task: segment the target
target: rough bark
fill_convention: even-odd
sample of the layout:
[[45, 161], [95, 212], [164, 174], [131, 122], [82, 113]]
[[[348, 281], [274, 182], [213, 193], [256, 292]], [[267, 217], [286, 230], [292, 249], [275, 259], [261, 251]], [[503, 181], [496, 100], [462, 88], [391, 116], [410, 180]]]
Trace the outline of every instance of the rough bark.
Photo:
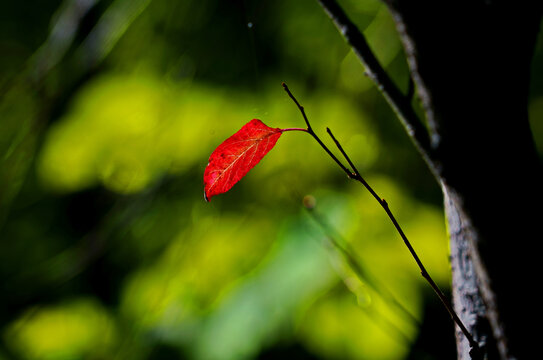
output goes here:
[[[455, 192], [443, 185], [445, 208], [449, 232], [451, 255], [452, 281], [452, 288], [455, 310], [462, 321], [484, 352], [492, 351], [495, 353], [489, 358], [496, 358], [496, 352], [498, 344], [494, 340], [494, 336], [490, 336], [492, 330], [487, 316], [488, 310], [479, 287], [479, 273], [472, 258], [473, 251], [473, 245], [477, 236], [477, 232], [462, 209], [461, 200]], [[464, 335], [457, 329], [456, 334], [458, 359], [470, 359], [470, 347]], [[502, 340], [499, 345], [503, 347], [500, 352], [506, 354], [508, 350]]]

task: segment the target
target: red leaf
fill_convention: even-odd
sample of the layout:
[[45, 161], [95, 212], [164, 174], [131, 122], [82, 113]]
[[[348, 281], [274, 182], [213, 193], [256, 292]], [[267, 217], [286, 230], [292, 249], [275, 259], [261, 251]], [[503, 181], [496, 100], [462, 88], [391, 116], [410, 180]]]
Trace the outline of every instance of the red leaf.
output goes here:
[[226, 192], [253, 168], [274, 146], [284, 130], [277, 128], [270, 128], [258, 119], [253, 119], [242, 127], [240, 130], [220, 144], [211, 155], [207, 166], [204, 173], [204, 194], [206, 201], [210, 201], [211, 197]]

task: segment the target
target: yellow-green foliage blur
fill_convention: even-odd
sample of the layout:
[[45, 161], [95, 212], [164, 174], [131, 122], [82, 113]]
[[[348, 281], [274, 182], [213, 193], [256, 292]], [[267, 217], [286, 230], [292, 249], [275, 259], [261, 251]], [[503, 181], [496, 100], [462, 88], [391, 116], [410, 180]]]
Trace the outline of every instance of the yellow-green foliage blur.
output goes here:
[[[65, 0], [2, 3], [0, 14], [0, 359], [179, 359], [202, 360], [285, 359], [454, 359], [453, 328], [383, 210], [360, 184], [350, 181], [309, 135], [299, 132], [286, 132], [265, 159], [228, 193], [204, 202], [202, 174], [213, 149], [252, 118], [259, 118], [271, 127], [304, 127], [303, 119], [280, 85], [284, 80], [303, 105], [315, 131], [339, 155], [324, 129], [329, 126], [372, 186], [387, 201], [434, 279], [447, 292], [449, 285], [448, 249], [439, 189], [395, 117], [369, 79], [357, 59], [315, 1], [237, 1]], [[407, 65], [388, 9], [375, 0], [341, 2], [363, 31], [382, 64], [403, 90], [408, 86]], [[543, 96], [534, 96], [530, 110], [534, 118], [543, 115]], [[533, 122], [534, 132], [543, 133], [541, 123]], [[304, 198], [316, 205], [310, 210], [303, 206]], [[350, 252], [346, 258], [337, 245]]]

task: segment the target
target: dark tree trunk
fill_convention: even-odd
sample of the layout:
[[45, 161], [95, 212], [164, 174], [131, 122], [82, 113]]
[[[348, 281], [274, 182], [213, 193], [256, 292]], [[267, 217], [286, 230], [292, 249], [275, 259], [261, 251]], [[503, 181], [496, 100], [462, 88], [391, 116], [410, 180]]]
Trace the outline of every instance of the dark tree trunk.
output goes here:
[[[542, 13], [542, 2], [480, 1], [390, 0], [388, 4], [398, 27], [407, 55], [412, 75], [425, 111], [430, 131], [432, 154], [430, 162], [443, 188], [450, 240], [454, 306], [461, 319], [478, 342], [485, 344], [489, 359], [528, 359], [539, 353], [539, 340], [533, 325], [539, 327], [542, 319], [536, 295], [539, 256], [535, 251], [541, 236], [538, 222], [542, 220], [541, 211], [543, 176], [529, 128], [527, 109], [531, 60]], [[459, 359], [469, 359], [469, 345], [462, 334], [457, 334]]]
[[531, 61], [543, 11], [543, 1], [515, 2], [511, 0], [385, 0], [396, 23], [406, 54], [413, 80], [426, 115], [427, 128], [419, 121], [410, 104], [410, 94], [403, 95], [377, 61], [364, 37], [335, 0], [318, 0], [333, 22], [365, 66], [367, 74], [377, 85], [399, 118], [443, 189], [450, 243], [454, 308], [470, 334], [457, 332], [458, 359], [481, 359], [470, 352], [470, 344], [466, 337], [471, 335], [483, 350], [485, 359], [530, 359], [539, 354], [539, 328], [542, 322], [541, 309], [536, 293], [539, 268], [538, 240], [542, 237], [539, 231], [543, 213], [540, 209], [543, 199], [543, 170], [535, 149], [528, 122], [528, 103]]

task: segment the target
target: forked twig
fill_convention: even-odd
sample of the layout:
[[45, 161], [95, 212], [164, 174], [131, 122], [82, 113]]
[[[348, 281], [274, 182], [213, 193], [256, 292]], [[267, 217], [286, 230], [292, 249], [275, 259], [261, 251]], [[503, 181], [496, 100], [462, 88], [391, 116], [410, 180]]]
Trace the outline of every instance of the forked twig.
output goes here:
[[390, 209], [388, 204], [385, 199], [380, 197], [372, 187], [368, 184], [344, 150], [329, 128], [326, 130], [351, 168], [352, 171], [342, 164], [340, 160], [326, 147], [315, 133], [311, 127], [303, 107], [299, 103], [284, 82], [282, 85], [284, 89], [300, 110], [307, 125], [307, 132], [312, 135], [323, 148], [348, 176], [348, 177], [361, 183], [371, 194], [381, 206], [384, 210], [393, 224], [418, 266], [424, 279], [426, 280], [437, 295], [453, 320], [458, 326], [470, 344], [471, 349], [472, 358], [479, 358], [481, 352], [478, 344], [462, 322], [443, 293], [426, 270], [422, 262], [396, 219]]

